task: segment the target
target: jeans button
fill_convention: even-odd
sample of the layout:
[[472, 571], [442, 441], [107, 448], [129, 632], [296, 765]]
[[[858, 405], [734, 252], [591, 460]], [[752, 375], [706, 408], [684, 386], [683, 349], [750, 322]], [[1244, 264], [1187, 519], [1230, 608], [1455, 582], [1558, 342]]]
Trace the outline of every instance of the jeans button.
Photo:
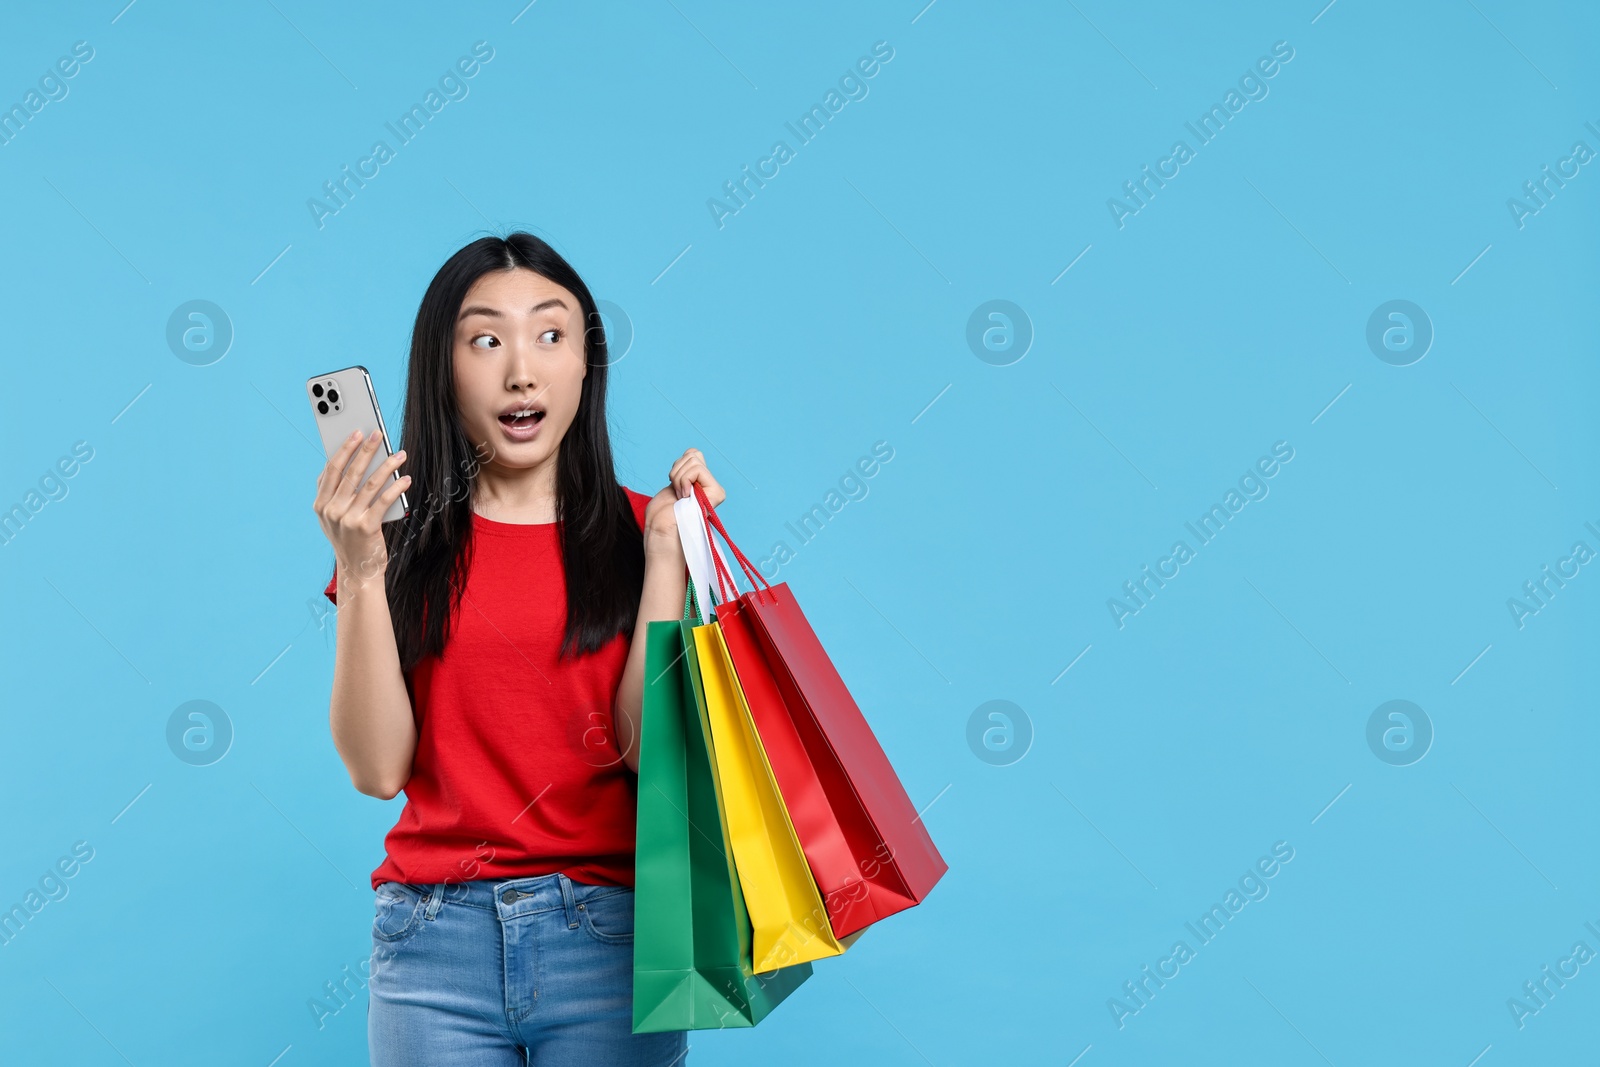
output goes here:
[[518, 893], [515, 889], [509, 888], [502, 893], [502, 901], [506, 904], [513, 904], [518, 898]]

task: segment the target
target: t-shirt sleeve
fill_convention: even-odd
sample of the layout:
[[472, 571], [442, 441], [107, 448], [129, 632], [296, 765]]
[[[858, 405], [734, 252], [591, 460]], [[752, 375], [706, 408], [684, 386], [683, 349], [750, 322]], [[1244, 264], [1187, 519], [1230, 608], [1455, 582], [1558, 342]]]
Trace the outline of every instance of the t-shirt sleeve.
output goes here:
[[336, 583], [337, 573], [335, 569], [334, 574], [324, 591], [329, 600], [337, 605], [336, 590]]
[[638, 493], [629, 488], [624, 487], [632, 505], [636, 521], [641, 531], [644, 529], [646, 509], [650, 501], [650, 496]]

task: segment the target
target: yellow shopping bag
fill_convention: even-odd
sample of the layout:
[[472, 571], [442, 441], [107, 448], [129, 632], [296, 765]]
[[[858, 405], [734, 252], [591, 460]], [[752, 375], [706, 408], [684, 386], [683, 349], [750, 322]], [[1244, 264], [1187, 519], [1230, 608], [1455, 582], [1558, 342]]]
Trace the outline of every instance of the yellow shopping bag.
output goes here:
[[713, 760], [725, 803], [725, 815], [736, 866], [753, 929], [754, 970], [760, 972], [841, 953], [845, 947], [834, 936], [822, 900], [753, 723], [718, 624], [712, 623], [692, 628], [696, 655], [713, 742]]

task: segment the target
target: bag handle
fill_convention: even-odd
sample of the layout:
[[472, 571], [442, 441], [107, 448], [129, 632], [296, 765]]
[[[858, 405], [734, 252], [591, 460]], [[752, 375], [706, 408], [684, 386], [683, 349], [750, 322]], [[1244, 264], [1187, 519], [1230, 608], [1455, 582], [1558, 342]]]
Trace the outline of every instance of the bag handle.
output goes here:
[[737, 599], [740, 594], [735, 579], [725, 561], [720, 554], [716, 555], [718, 590], [720, 602]]
[[[753, 591], [764, 587], [770, 590], [770, 585], [732, 540], [698, 482], [694, 482], [692, 486], [695, 498], [698, 502], [705, 522], [720, 534], [750, 580]], [[731, 572], [718, 555], [717, 562], [722, 565], [718, 580], [725, 574], [737, 597], [738, 591]], [[710, 542], [709, 532], [707, 537]]]
[[703, 622], [703, 616], [696, 599], [693, 585], [689, 584], [686, 588], [685, 604], [681, 621], [694, 622]]
[[[689, 589], [696, 594], [697, 603], [708, 616], [713, 606], [713, 594], [717, 604], [737, 596], [736, 588], [731, 596], [726, 594], [720, 582], [728, 567], [708, 535], [704, 517], [698, 501], [693, 498], [682, 498], [674, 502], [675, 521], [689, 573]], [[713, 581], [718, 583], [714, 592]]]

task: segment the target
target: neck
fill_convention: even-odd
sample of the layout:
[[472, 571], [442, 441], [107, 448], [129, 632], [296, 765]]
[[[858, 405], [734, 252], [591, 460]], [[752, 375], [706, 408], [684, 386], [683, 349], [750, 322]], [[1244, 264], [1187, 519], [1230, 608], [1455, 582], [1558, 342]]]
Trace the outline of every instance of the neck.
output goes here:
[[534, 467], [510, 468], [491, 461], [478, 469], [473, 498], [473, 507], [476, 512], [496, 521], [516, 523], [545, 523], [557, 521], [556, 471], [558, 451]]

